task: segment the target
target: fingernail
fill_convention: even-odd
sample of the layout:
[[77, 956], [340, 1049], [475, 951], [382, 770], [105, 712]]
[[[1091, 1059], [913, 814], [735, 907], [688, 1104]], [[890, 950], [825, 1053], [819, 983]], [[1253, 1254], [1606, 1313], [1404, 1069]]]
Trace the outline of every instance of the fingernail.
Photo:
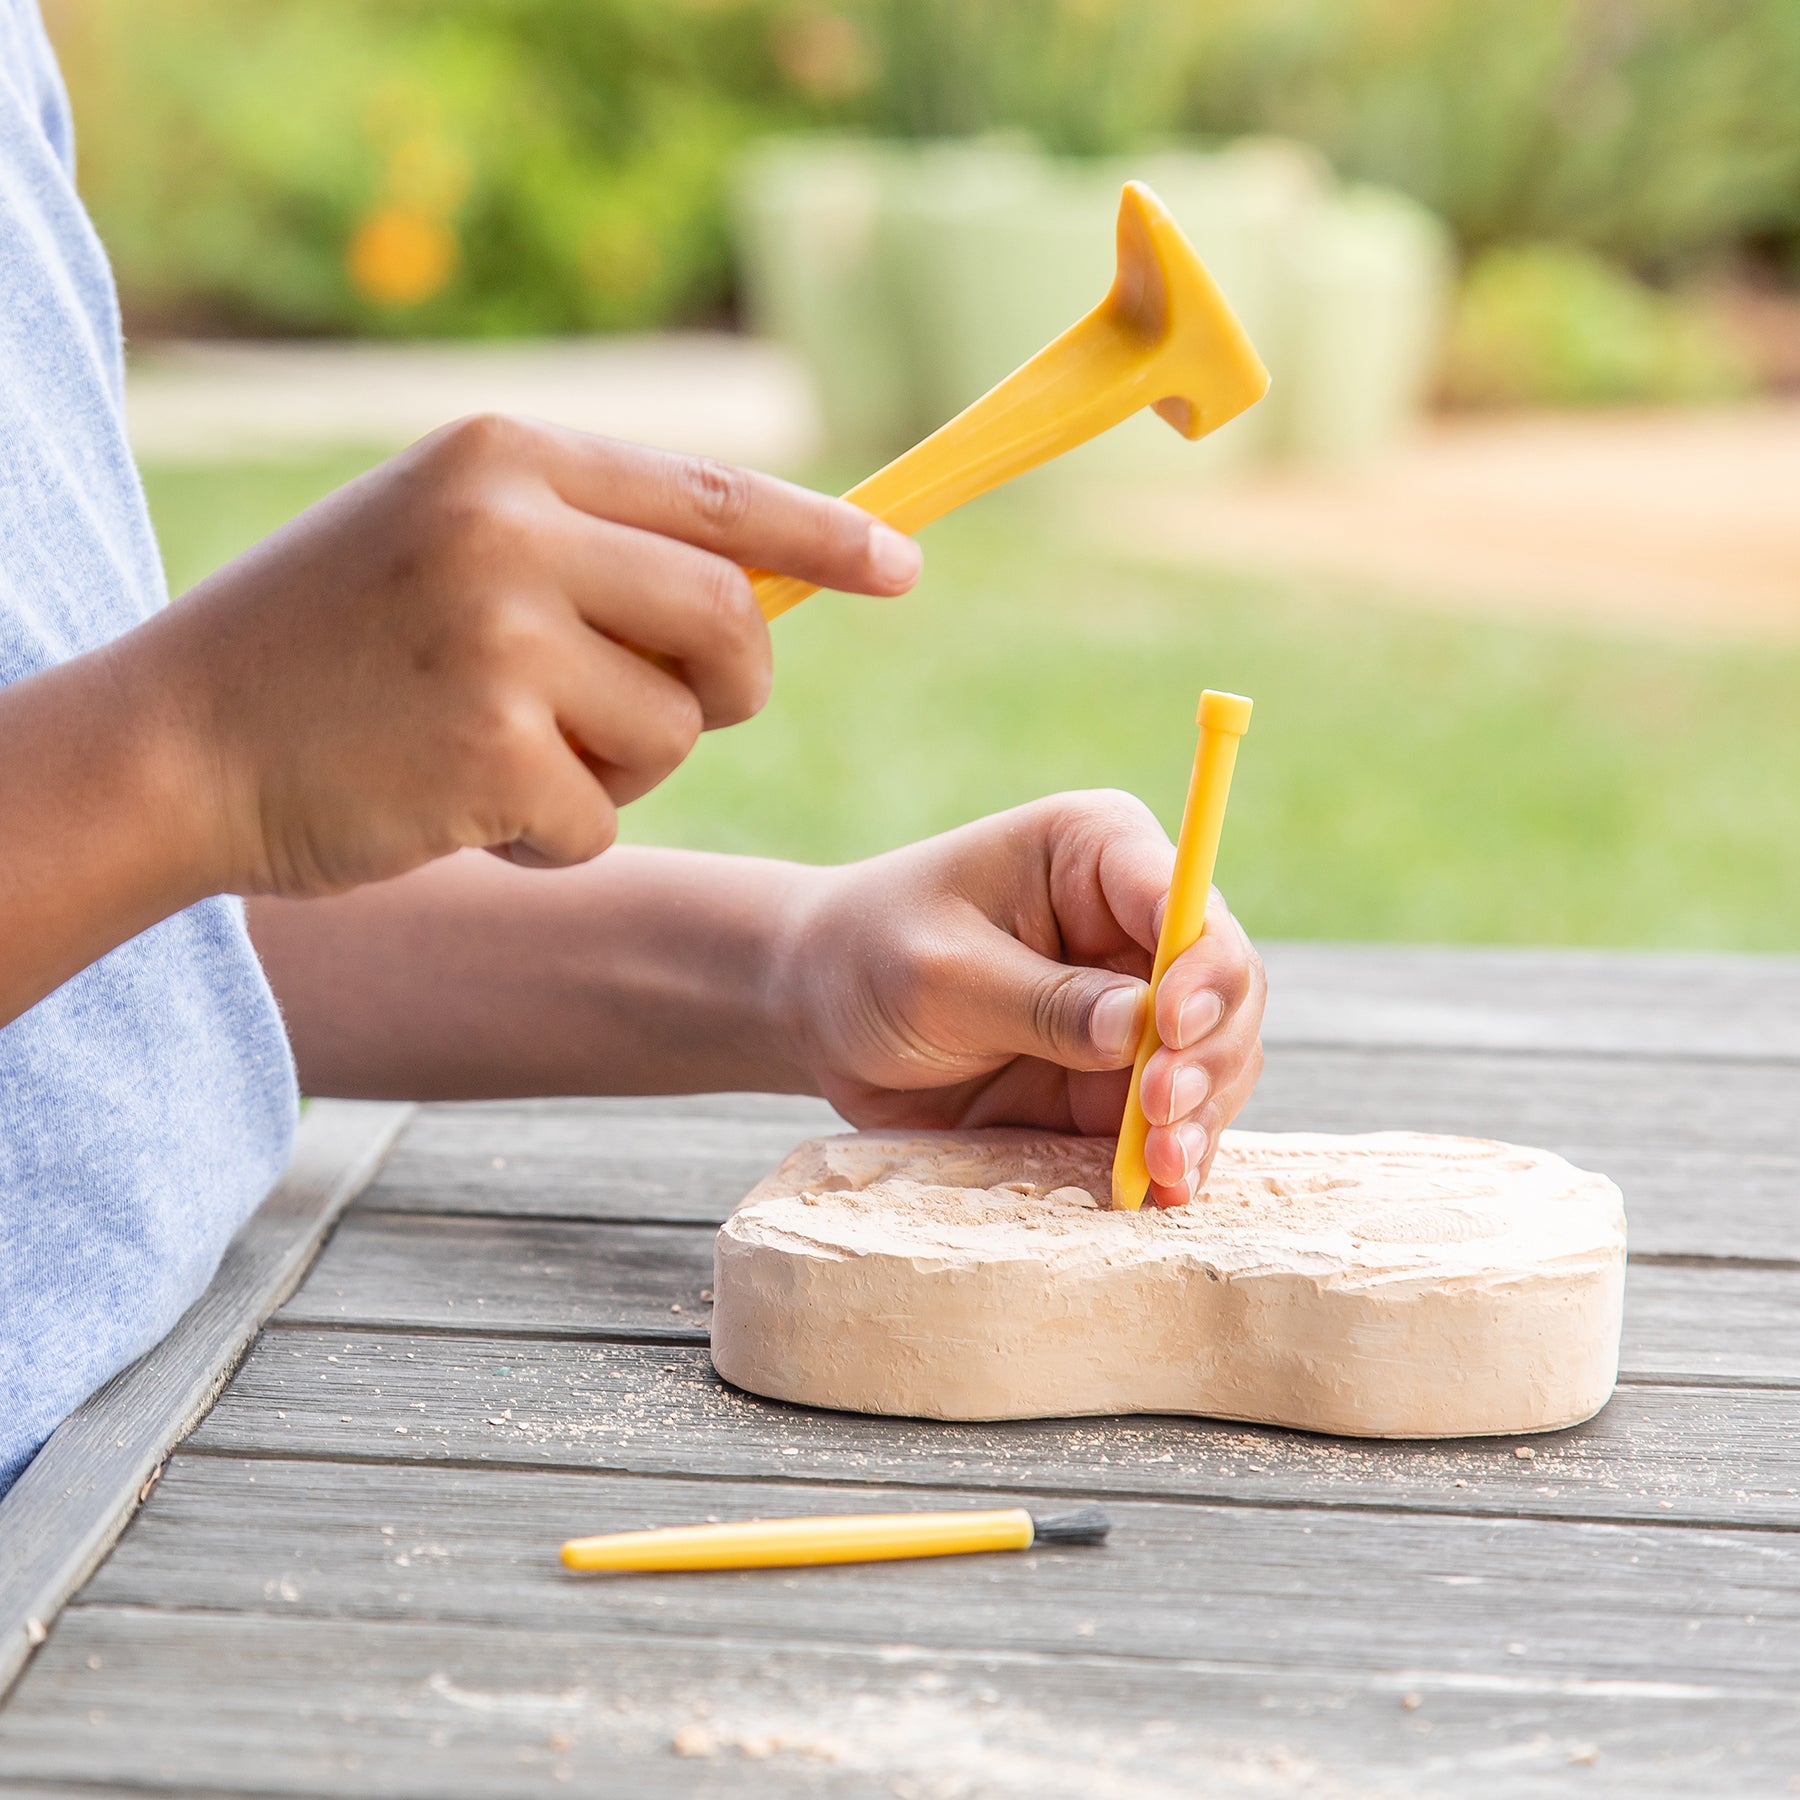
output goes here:
[[1090, 1035], [1097, 1051], [1112, 1060], [1113, 1067], [1132, 1062], [1136, 1045], [1137, 1031], [1143, 988], [1133, 985], [1110, 987], [1095, 1000], [1090, 1015]]
[[1184, 1175], [1191, 1174], [1204, 1157], [1208, 1146], [1208, 1134], [1204, 1127], [1190, 1121], [1176, 1127], [1175, 1136], [1182, 1150], [1184, 1162]]
[[1214, 991], [1201, 991], [1187, 997], [1180, 1006], [1177, 1017], [1177, 1047], [1186, 1048], [1198, 1042], [1211, 1032], [1223, 1020], [1225, 1009], [1222, 997]]
[[1210, 1090], [1210, 1078], [1204, 1069], [1191, 1065], [1184, 1065], [1177, 1068], [1172, 1080], [1172, 1118], [1179, 1120], [1192, 1112], [1203, 1102]]
[[884, 524], [877, 522], [869, 529], [869, 559], [882, 582], [895, 586], [909, 585], [917, 576], [922, 566], [922, 552], [914, 541]]

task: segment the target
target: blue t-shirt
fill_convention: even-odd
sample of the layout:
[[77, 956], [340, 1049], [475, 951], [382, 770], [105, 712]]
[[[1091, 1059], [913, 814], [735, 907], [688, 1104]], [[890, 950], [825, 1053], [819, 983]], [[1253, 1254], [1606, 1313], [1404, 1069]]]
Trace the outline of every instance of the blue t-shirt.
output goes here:
[[[180, 913], [105, 956], [0, 1032], [0, 1493], [8, 1487], [58, 1422], [89, 1393], [163, 1336], [211, 1278], [227, 1241], [279, 1175], [290, 1153], [297, 1103], [293, 1067], [277, 1010], [247, 936], [240, 902], [218, 897]], [[0, 686], [33, 674], [125, 633], [167, 600], [160, 561], [123, 428], [121, 329], [108, 264], [74, 189], [68, 104], [33, 0], [0, 0]]]

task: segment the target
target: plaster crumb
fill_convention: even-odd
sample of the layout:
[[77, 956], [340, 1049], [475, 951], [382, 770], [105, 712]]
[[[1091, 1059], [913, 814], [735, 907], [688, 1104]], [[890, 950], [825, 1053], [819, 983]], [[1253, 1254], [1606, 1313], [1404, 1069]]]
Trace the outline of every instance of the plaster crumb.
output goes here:
[[1415, 1692], [1409, 1692], [1401, 1697], [1400, 1704], [1402, 1709], [1410, 1712], [1419, 1710], [1423, 1703], [1422, 1696]]
[[678, 1729], [674, 1734], [671, 1745], [674, 1755], [686, 1758], [704, 1758], [716, 1756], [720, 1748], [719, 1740], [712, 1731], [701, 1725], [691, 1724]]
[[1513, 1455], [1517, 1458], [1523, 1460], [1533, 1460], [1536, 1456], [1536, 1451], [1533, 1447], [1521, 1445], [1513, 1448]]
[[1523, 1642], [1515, 1641], [1509, 1641], [1504, 1646], [1506, 1653], [1513, 1656], [1522, 1656], [1526, 1654], [1526, 1646]]
[[41, 1619], [34, 1617], [28, 1617], [25, 1624], [25, 1633], [28, 1644], [34, 1648], [45, 1642], [48, 1635], [47, 1627]]
[[1588, 1744], [1574, 1747], [1569, 1754], [1569, 1763], [1578, 1766], [1593, 1766], [1599, 1759], [1599, 1748], [1594, 1745]]
[[91, 1671], [99, 1671], [103, 1665], [103, 1658], [97, 1653], [87, 1655], [86, 1666]]
[[1075, 1626], [1075, 1635], [1082, 1637], [1093, 1637], [1096, 1627], [1094, 1619], [1084, 1619]]

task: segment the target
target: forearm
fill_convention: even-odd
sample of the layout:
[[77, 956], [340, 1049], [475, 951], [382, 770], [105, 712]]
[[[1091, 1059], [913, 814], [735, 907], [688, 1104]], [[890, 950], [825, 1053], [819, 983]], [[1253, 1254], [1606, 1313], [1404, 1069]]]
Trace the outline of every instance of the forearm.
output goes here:
[[809, 1085], [787, 1028], [783, 945], [803, 889], [816, 873], [787, 863], [623, 847], [577, 869], [527, 872], [473, 851], [334, 899], [250, 902], [251, 930], [288, 1022], [304, 1089], [315, 1094], [419, 1098], [756, 1089], [805, 1092]]
[[212, 807], [178, 691], [159, 673], [151, 625], [111, 645], [0, 690], [0, 984], [0, 1026], [8, 1023], [96, 959], [222, 885], [209, 842]]

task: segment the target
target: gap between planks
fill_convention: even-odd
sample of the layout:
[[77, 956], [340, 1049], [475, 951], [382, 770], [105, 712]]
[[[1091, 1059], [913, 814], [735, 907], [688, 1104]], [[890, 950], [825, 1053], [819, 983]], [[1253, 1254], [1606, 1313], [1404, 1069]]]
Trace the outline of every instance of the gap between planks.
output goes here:
[[[1564, 1673], [1761, 1687], [1769, 1669], [1800, 1667], [1800, 1560], [1758, 1531], [1672, 1533], [1636, 1525], [1110, 1500], [1113, 1529], [1105, 1547], [807, 1570], [579, 1577], [560, 1568], [555, 1546], [569, 1535], [792, 1513], [881, 1512], [917, 1506], [909, 1489], [797, 1489], [788, 1484], [430, 1470], [182, 1458], [133, 1533], [81, 1596], [78, 1605], [285, 1617], [410, 1618], [688, 1637], [780, 1637], [1085, 1652], [1258, 1665], [1277, 1647], [1293, 1659], [1363, 1673], [1404, 1662], [1445, 1673], [1522, 1677]], [[992, 1505], [981, 1491], [951, 1487], [933, 1497], [940, 1508]], [[1058, 1508], [1061, 1500], [1030, 1489], [1012, 1498], [1035, 1513]]]
[[205, 1416], [236, 1371], [266, 1318], [299, 1285], [320, 1243], [346, 1205], [373, 1175], [410, 1114], [410, 1107], [352, 1102], [313, 1102], [301, 1120], [289, 1169], [231, 1242], [211, 1284], [160, 1343], [90, 1396], [58, 1428], [0, 1503], [0, 1697], [11, 1684], [61, 1607], [104, 1556], [149, 1491], [171, 1449]]
[[[924, 1792], [1032, 1793], [1042, 1800], [1090, 1800], [1097, 1794], [1188, 1800], [1197, 1768], [1220, 1797], [1316, 1791], [1325, 1770], [1354, 1789], [1461, 1796], [1607, 1787], [1636, 1795], [1766, 1791], [1800, 1764], [1800, 1707], [1774, 1683], [1761, 1695], [1683, 1683], [1435, 1676], [1406, 1666], [1357, 1678], [1309, 1665], [1243, 1669], [1204, 1659], [1147, 1665], [1131, 1659], [997, 1650], [954, 1652], [898, 1644], [696, 1641], [387, 1622], [168, 1617], [97, 1608], [69, 1618], [64, 1641], [33, 1675], [40, 1699], [32, 1717], [0, 1718], [0, 1777], [127, 1776], [185, 1792], [213, 1785], [236, 1792], [274, 1761], [296, 1789], [491, 1800], [569, 1780], [571, 1792], [625, 1792], [651, 1800], [696, 1794], [864, 1796], [911, 1774]], [[264, 1671], [264, 1705], [234, 1705], [246, 1667]], [[675, 1753], [677, 1734], [700, 1725], [714, 1741], [694, 1759]]]
[[1590, 1423], [1525, 1442], [1485, 1439], [1422, 1442], [1315, 1439], [1254, 1425], [1152, 1416], [974, 1425], [834, 1414], [760, 1401], [718, 1382], [701, 1347], [493, 1339], [438, 1339], [346, 1331], [266, 1335], [192, 1443], [237, 1454], [340, 1455], [399, 1463], [466, 1462], [755, 1478], [800, 1472], [836, 1482], [1038, 1487], [1074, 1492], [1312, 1500], [1575, 1518], [1709, 1520], [1800, 1529], [1800, 1475], [1785, 1452], [1800, 1419], [1800, 1398], [1787, 1389], [1704, 1389], [1652, 1383], [1627, 1387]]
[[[1126, 1486], [1060, 1485], [1053, 1480], [1033, 1480], [1029, 1494], [1062, 1504], [1147, 1505], [1278, 1515], [1305, 1513], [1363, 1518], [1463, 1519], [1489, 1524], [1548, 1525], [1690, 1533], [1741, 1533], [1781, 1538], [1800, 1532], [1800, 1522], [1741, 1520], [1728, 1517], [1680, 1517], [1673, 1513], [1612, 1516], [1550, 1510], [1521, 1511], [1479, 1503], [1404, 1503], [1302, 1494], [1242, 1497], [1225, 1490], [1190, 1495]], [[379, 1458], [347, 1452], [211, 1446], [188, 1443], [178, 1454], [193, 1461], [405, 1473], [443, 1472], [479, 1476], [666, 1482], [702, 1489], [753, 1483], [773, 1490], [838, 1497], [875, 1486], [916, 1496], [959, 1493], [1016, 1500], [1023, 1491], [1015, 1482], [909, 1480], [888, 1470], [879, 1484], [843, 1477], [772, 1473], [749, 1478], [665, 1468], [650, 1470], [602, 1464], [570, 1465], [471, 1457]], [[85, 1604], [78, 1594], [68, 1604]]]

